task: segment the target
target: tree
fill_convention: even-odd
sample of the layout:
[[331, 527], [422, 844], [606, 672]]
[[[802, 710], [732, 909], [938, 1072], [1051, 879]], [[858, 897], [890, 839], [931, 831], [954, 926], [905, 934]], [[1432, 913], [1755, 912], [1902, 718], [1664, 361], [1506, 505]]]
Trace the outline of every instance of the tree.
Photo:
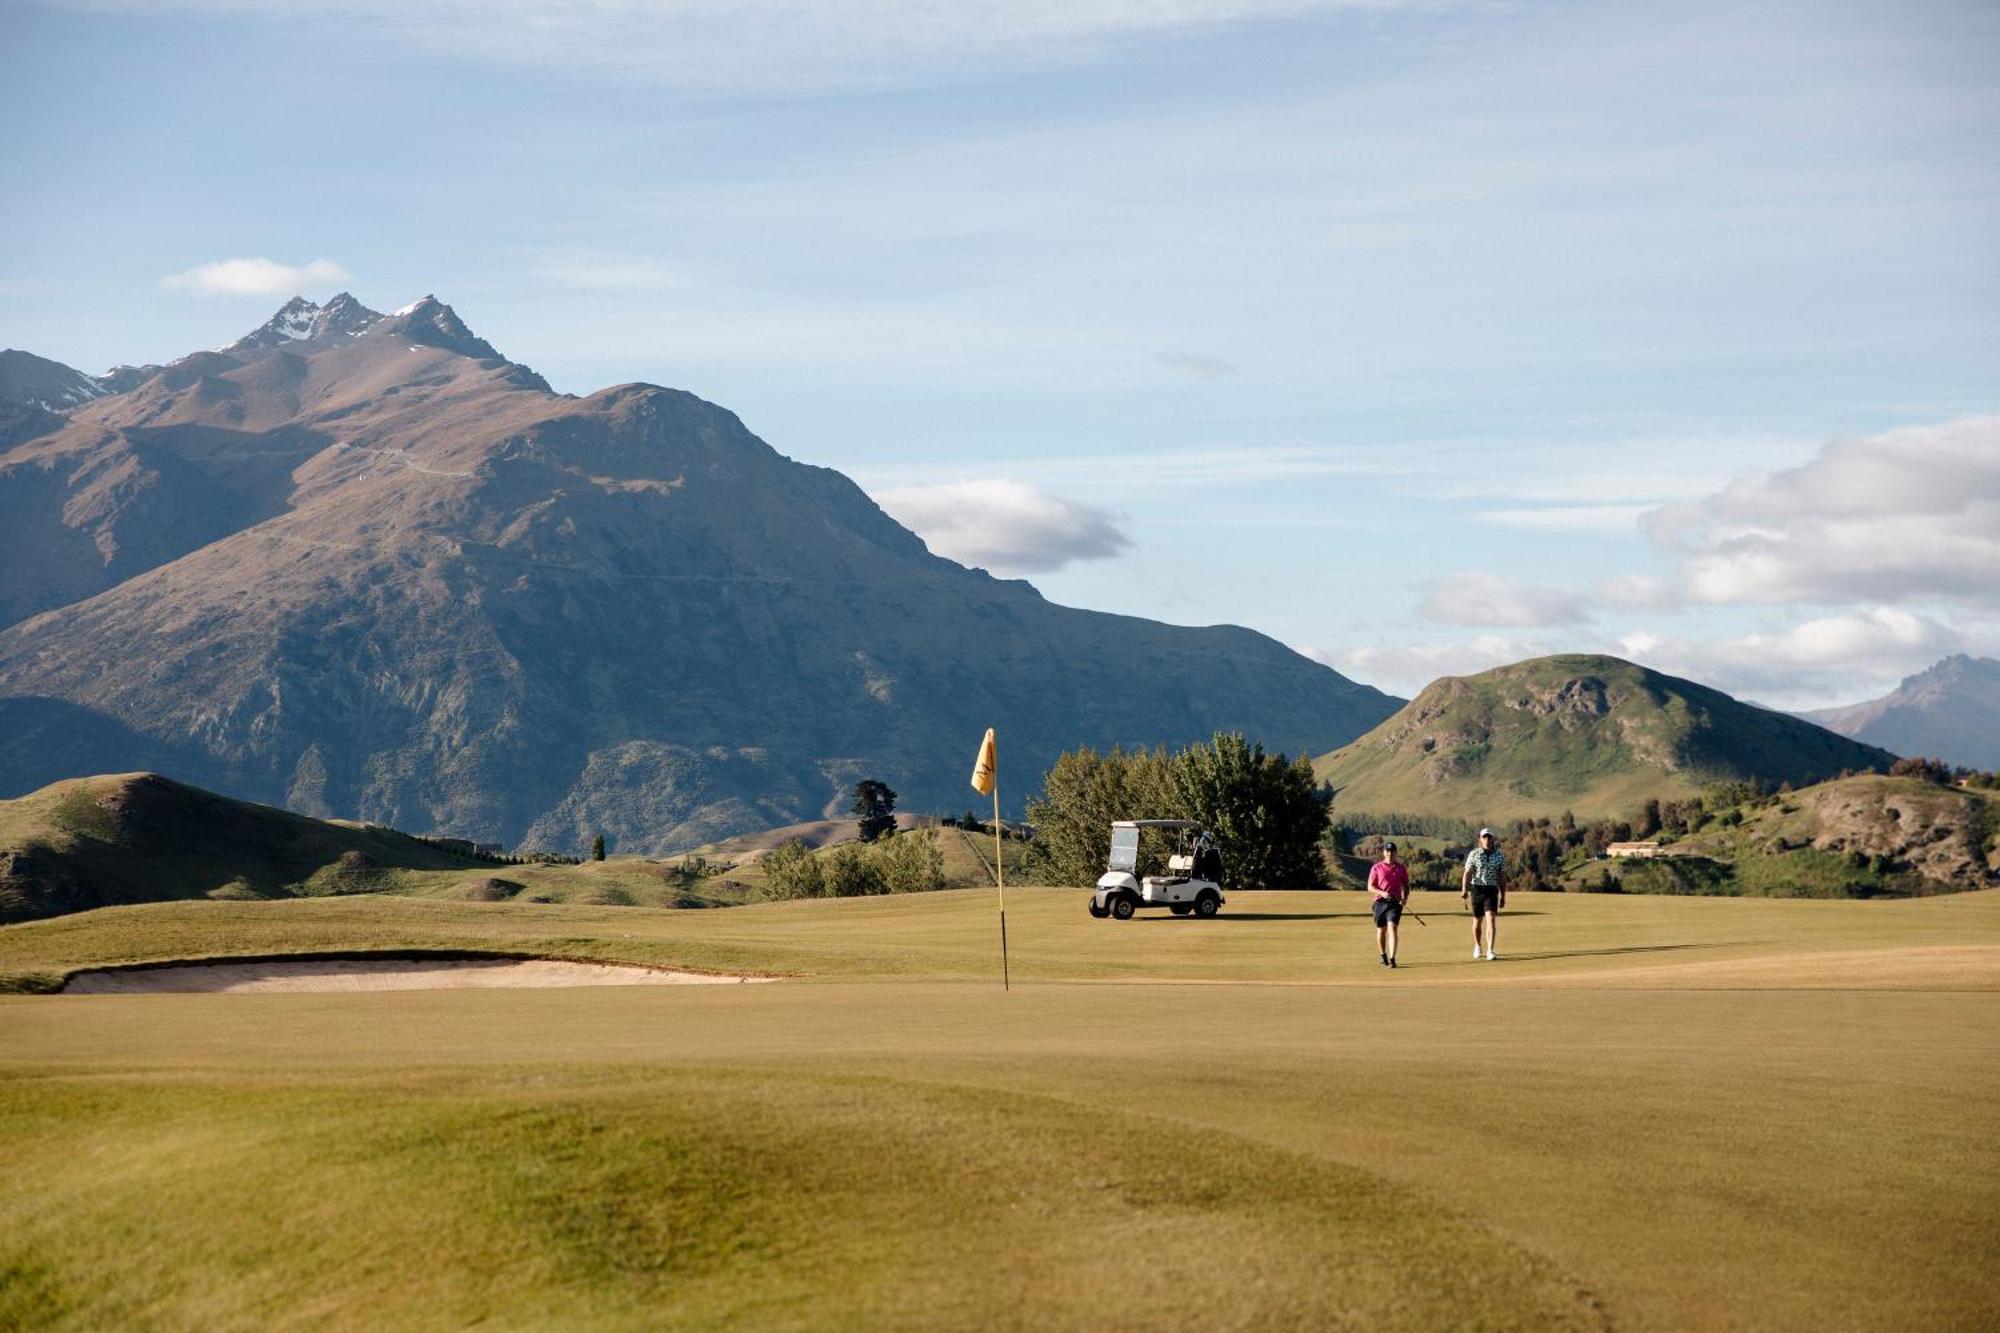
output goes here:
[[[1218, 734], [1210, 741], [1177, 752], [1079, 749], [1062, 754], [1045, 776], [1042, 794], [1029, 803], [1029, 820], [1037, 827], [1036, 856], [1053, 883], [1092, 884], [1104, 868], [1110, 823], [1122, 819], [1188, 819], [1214, 833], [1224, 857], [1226, 885], [1233, 887], [1316, 887], [1325, 883], [1325, 869], [1318, 845], [1328, 826], [1328, 797], [1313, 775], [1309, 759], [1270, 755], [1238, 734]], [[1157, 856], [1158, 847], [1142, 847], [1142, 873]]]
[[1950, 766], [1941, 760], [1925, 757], [1909, 757], [1896, 759], [1889, 768], [1890, 775], [1912, 777], [1939, 785], [1951, 785], [1953, 772]]
[[606, 860], [606, 842], [604, 836], [600, 834], [594, 837], [591, 846], [591, 859], [598, 861]]
[[851, 811], [859, 820], [859, 837], [863, 843], [871, 843], [895, 830], [894, 810], [897, 794], [884, 783], [875, 779], [864, 779], [855, 784]]

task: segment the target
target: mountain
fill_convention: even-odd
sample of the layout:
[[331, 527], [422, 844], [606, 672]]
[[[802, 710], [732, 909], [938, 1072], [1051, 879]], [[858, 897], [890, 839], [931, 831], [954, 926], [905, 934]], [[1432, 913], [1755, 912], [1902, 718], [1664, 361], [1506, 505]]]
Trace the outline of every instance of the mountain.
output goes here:
[[56, 413], [64, 412], [104, 395], [106, 391], [99, 381], [64, 364], [20, 350], [0, 350], [0, 404], [17, 404]]
[[80, 773], [154, 767], [237, 797], [505, 844], [577, 849], [602, 832], [619, 851], [662, 851], [839, 812], [856, 777], [883, 777], [911, 809], [964, 807], [972, 749], [987, 724], [1000, 728], [1004, 798], [1015, 811], [1059, 750], [1082, 744], [1176, 744], [1241, 729], [1276, 749], [1310, 753], [1353, 737], [1393, 711], [1397, 702], [1241, 627], [1184, 628], [1052, 605], [1025, 582], [999, 580], [933, 555], [842, 474], [784, 458], [727, 411], [681, 390], [627, 383], [576, 399], [502, 356], [434, 297], [382, 316], [341, 295], [320, 308], [299, 300], [229, 347], [130, 372], [126, 390], [29, 424], [0, 455], [0, 523], [10, 530], [0, 580], [0, 796]]
[[1962, 655], [1947, 657], [1921, 673], [1905, 678], [1892, 693], [1865, 703], [1804, 713], [1806, 718], [1843, 735], [1908, 756], [1934, 757], [1958, 765], [1986, 770], [2000, 769], [2000, 660]]
[[146, 772], [65, 780], [15, 800], [0, 800], [0, 925], [106, 906], [202, 897], [247, 899], [376, 891], [403, 886], [398, 871], [475, 870], [493, 863], [390, 830], [341, 825], [229, 799]]
[[1885, 768], [1894, 756], [1789, 716], [1742, 703], [1718, 691], [1609, 656], [1564, 655], [1529, 660], [1474, 675], [1436, 680], [1396, 714], [1359, 739], [1315, 761], [1318, 774], [1336, 787], [1336, 809], [1372, 813], [1429, 813], [1493, 822], [1571, 810], [1581, 818], [1628, 815], [1649, 797], [1683, 797], [1722, 779], [1816, 782], [1844, 771]]

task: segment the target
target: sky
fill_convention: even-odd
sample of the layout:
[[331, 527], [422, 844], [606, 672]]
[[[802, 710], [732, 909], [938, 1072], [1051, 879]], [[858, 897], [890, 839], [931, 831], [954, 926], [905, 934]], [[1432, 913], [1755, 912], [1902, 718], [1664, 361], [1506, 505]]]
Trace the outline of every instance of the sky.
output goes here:
[[786, 455], [846, 472], [943, 554], [1032, 582], [1054, 601], [1189, 624], [1244, 623], [1388, 691], [1549, 651], [1609, 651], [1779, 707], [1855, 702], [1954, 651], [2000, 656], [2000, 5], [1934, 0], [1637, 4], [1420, 0], [828, 0], [0, 0], [0, 340], [93, 372], [229, 342], [291, 296], [349, 291], [379, 310], [434, 292], [493, 344], [571, 393], [645, 379], [721, 402]]

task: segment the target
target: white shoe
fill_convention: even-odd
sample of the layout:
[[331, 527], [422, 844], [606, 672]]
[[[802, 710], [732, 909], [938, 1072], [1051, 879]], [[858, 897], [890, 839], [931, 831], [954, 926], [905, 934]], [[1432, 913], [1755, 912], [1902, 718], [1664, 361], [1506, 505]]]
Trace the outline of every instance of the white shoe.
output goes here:
[[1495, 954], [1490, 950], [1485, 953], [1485, 961], [1495, 961]]
[[1472, 951], [1472, 957], [1474, 961], [1480, 960], [1482, 956], [1481, 946], [1475, 945]]

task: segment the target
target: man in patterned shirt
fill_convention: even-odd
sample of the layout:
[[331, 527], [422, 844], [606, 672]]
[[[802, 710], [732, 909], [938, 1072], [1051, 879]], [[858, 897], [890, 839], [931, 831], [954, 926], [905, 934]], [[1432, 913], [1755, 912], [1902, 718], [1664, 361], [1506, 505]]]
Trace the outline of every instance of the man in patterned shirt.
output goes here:
[[1461, 898], [1469, 901], [1475, 919], [1473, 958], [1478, 961], [1482, 955], [1487, 962], [1495, 959], [1494, 947], [1497, 930], [1497, 912], [1506, 905], [1506, 862], [1491, 828], [1481, 828], [1477, 844], [1468, 854], [1462, 875]]

